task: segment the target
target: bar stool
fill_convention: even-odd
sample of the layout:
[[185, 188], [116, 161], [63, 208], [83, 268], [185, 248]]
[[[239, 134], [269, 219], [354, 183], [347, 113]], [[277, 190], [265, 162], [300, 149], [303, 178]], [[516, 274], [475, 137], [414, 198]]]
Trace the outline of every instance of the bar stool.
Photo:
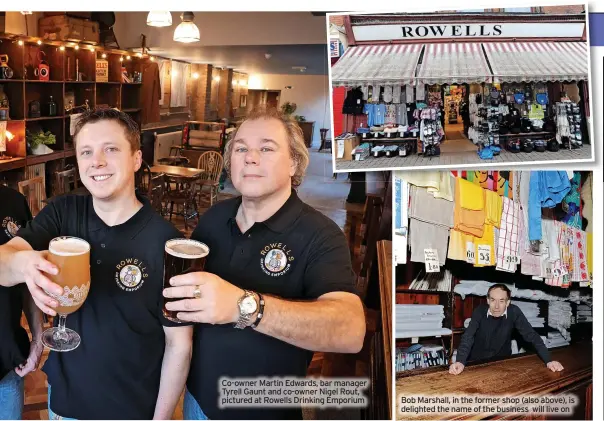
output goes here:
[[327, 138], [326, 139], [326, 135], [329, 130], [330, 129], [325, 128], [321, 128], [320, 130], [321, 144], [319, 150], [320, 151], [323, 149], [330, 149], [331, 151], [332, 145], [332, 140]]

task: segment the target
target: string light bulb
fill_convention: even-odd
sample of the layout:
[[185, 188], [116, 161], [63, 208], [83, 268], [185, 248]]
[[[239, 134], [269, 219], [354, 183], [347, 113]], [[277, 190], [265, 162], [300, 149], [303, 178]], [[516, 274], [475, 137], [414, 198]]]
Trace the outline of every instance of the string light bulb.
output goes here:
[[89, 47], [89, 49], [91, 52], [95, 52], [95, 51], [94, 47], [90, 46], [92, 47]]
[[19, 46], [23, 46], [23, 41], [22, 40], [18, 40], [18, 44]]
[[194, 79], [198, 79], [199, 77], [199, 73], [195, 72], [196, 73], [192, 73], [194, 74], [192, 75]]
[[74, 47], [75, 50], [79, 50], [79, 45], [76, 44]]
[[65, 46], [61, 45], [59, 48], [60, 51], [65, 51]]
[[127, 60], [131, 60], [131, 56], [129, 55], [127, 55], [126, 58]]
[[123, 57], [120, 57], [119, 61], [122, 62], [123, 62]]
[[42, 41], [41, 40], [37, 40], [37, 44], [40, 45], [42, 44]]
[[154, 57], [152, 55], [150, 58], [151, 61], [154, 61]]
[[137, 53], [137, 57], [142, 58], [143, 57], [142, 53], [138, 52], [140, 53]]
[[220, 80], [220, 76], [215, 76], [214, 79], [214, 81], [219, 82]]
[[108, 56], [104, 53], [102, 55], [103, 60], [104, 59]]

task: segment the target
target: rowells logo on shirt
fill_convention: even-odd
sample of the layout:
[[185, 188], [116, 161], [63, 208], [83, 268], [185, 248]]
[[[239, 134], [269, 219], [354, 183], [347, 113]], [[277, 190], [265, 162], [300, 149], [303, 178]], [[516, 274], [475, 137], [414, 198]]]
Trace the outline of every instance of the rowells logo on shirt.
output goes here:
[[260, 253], [261, 254], [260, 265], [263, 271], [270, 276], [280, 276], [288, 272], [291, 268], [291, 264], [294, 260], [294, 256], [291, 255], [292, 251], [284, 244], [280, 243], [271, 243], [263, 248]]
[[15, 237], [18, 231], [21, 227], [21, 225], [17, 223], [18, 222], [11, 217], [9, 215], [2, 220], [2, 228], [5, 233], [9, 239]]
[[146, 272], [146, 265], [141, 260], [133, 258], [129, 258], [121, 261], [116, 267], [117, 271], [115, 275], [115, 279], [118, 286], [125, 291], [136, 291], [144, 284], [144, 280], [149, 276]]

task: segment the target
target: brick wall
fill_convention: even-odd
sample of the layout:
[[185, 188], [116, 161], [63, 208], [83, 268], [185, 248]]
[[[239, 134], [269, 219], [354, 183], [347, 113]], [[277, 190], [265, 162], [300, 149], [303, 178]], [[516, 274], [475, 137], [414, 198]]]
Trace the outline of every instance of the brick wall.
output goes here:
[[220, 79], [218, 89], [218, 118], [229, 118], [230, 114], [230, 110], [232, 95], [232, 91], [233, 69], [223, 69], [218, 72]]
[[194, 120], [204, 121], [209, 113], [210, 112], [209, 101], [211, 89], [212, 66], [205, 64], [192, 64], [192, 73], [197, 73], [200, 77], [191, 80], [191, 100], [192, 116]]
[[329, 18], [329, 22], [336, 25], [341, 26], [345, 25], [344, 24], [344, 19], [343, 15], [337, 15], [333, 16], [330, 16]]
[[248, 75], [243, 73], [233, 72], [233, 77], [232, 100], [231, 105], [234, 111], [233, 111], [235, 118], [240, 117], [246, 114], [246, 107], [240, 107], [241, 101], [241, 96], [248, 96]]
[[584, 5], [567, 5], [565, 6], [542, 6], [543, 13], [550, 14], [579, 14], [584, 12]]

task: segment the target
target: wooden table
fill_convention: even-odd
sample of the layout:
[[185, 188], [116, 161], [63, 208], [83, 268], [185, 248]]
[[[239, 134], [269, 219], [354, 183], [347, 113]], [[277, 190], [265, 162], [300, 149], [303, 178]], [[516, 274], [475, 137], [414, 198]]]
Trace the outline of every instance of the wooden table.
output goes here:
[[[565, 369], [561, 372], [551, 372], [536, 354], [516, 356], [502, 360], [467, 366], [462, 373], [456, 376], [448, 373], [448, 367], [437, 367], [410, 371], [398, 376], [396, 383], [396, 409], [397, 419], [472, 419], [499, 418], [505, 414], [474, 413], [470, 414], [426, 414], [416, 415], [409, 413], [403, 414], [398, 411], [402, 396], [427, 395], [440, 396], [450, 394], [464, 396], [481, 394], [486, 396], [507, 395], [515, 396], [572, 393], [576, 394], [580, 401], [573, 415], [568, 415], [558, 418], [565, 419], [591, 419], [592, 397], [592, 361], [593, 343], [585, 342], [550, 350], [552, 360], [560, 362]], [[553, 415], [528, 414], [525, 418], [520, 414], [513, 417], [519, 419], [554, 419]]]
[[169, 177], [180, 178], [194, 179], [199, 177], [203, 174], [204, 170], [202, 169], [183, 167], [178, 166], [162, 165], [151, 166], [150, 172], [154, 174], [164, 174]]
[[189, 164], [189, 160], [187, 157], [179, 156], [168, 156], [170, 157], [165, 157], [158, 159], [158, 161], [161, 165], [176, 166], [183, 166]]
[[[377, 255], [378, 261], [381, 310], [384, 356], [386, 371], [386, 383], [388, 394], [388, 402], [392, 402], [392, 342], [391, 338], [392, 330], [392, 242], [387, 240], [382, 240], [377, 243]], [[389, 405], [388, 419], [392, 419], [392, 409]]]

